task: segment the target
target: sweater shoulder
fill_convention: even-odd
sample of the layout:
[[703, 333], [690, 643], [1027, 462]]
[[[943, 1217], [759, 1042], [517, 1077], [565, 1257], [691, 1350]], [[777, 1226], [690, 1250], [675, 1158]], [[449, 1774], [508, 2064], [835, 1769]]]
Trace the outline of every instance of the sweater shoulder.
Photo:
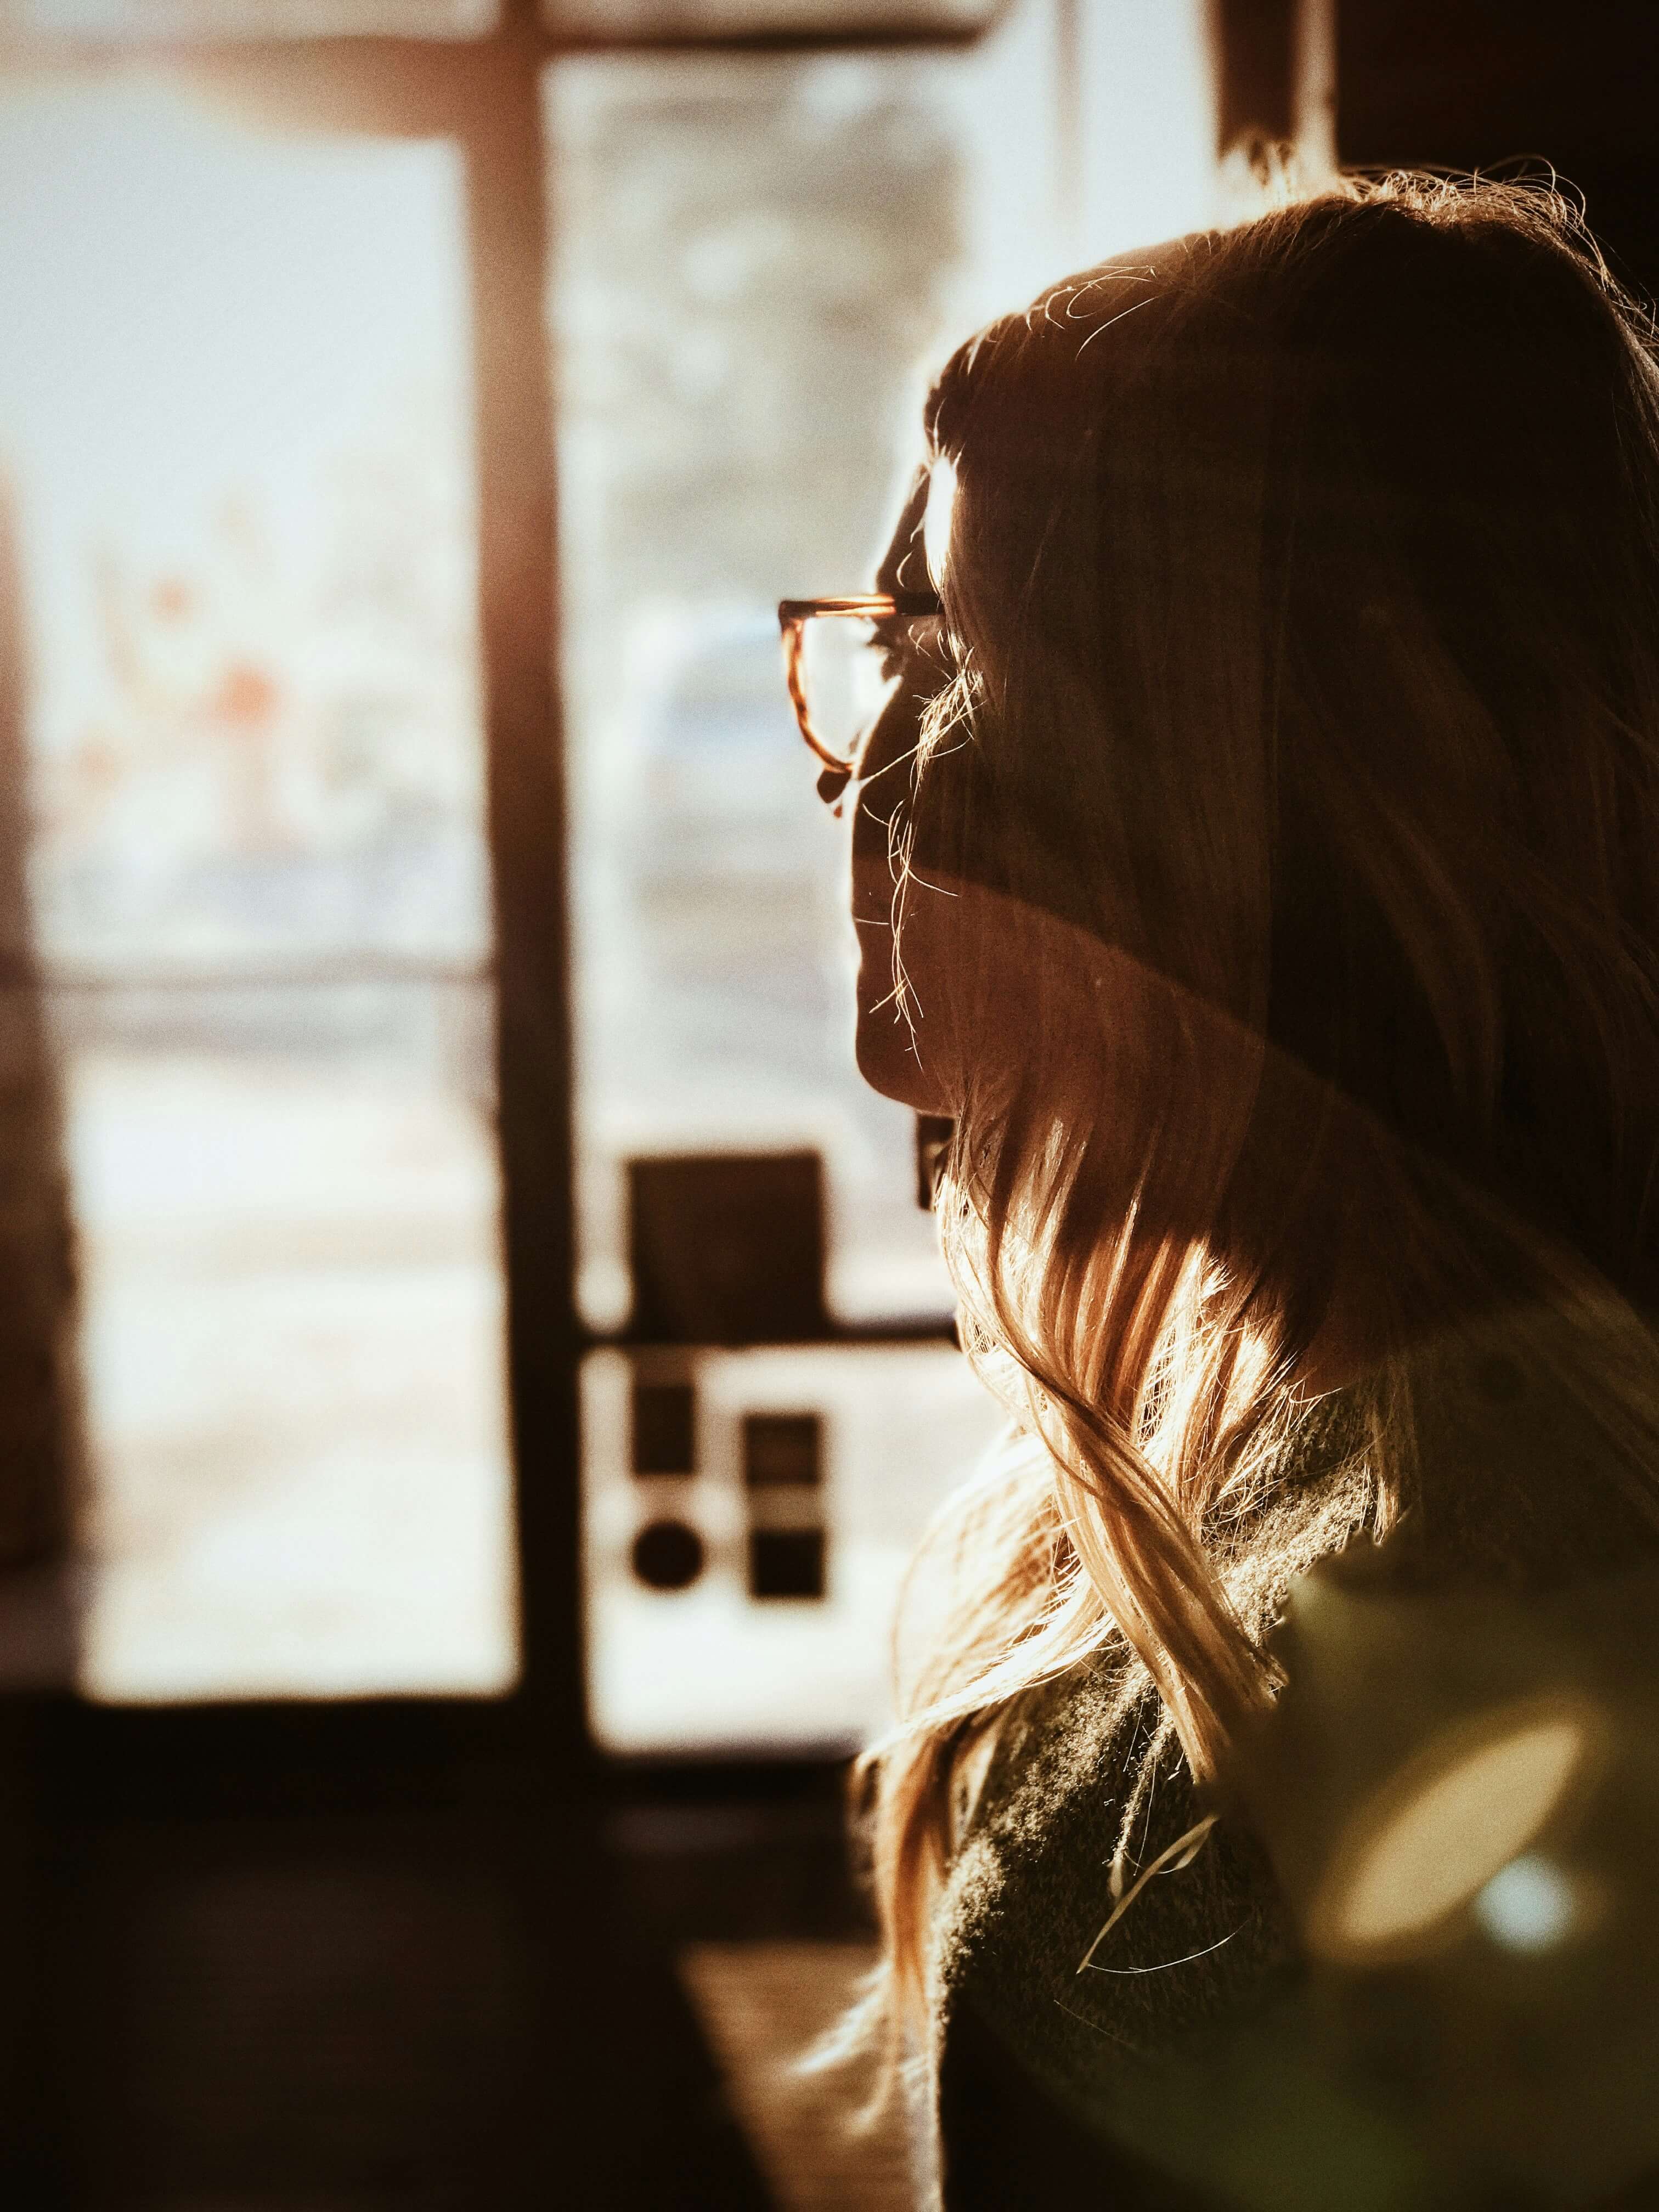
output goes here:
[[1133, 1814], [1125, 1881], [1184, 1837], [1203, 1816], [1183, 1761], [1159, 1723], [1159, 1701], [1138, 1668], [1098, 1658], [1027, 1698], [1006, 1724], [970, 1827], [955, 1857], [934, 1923], [940, 2058], [968, 2014], [1073, 2118], [1105, 2126], [1123, 2062], [1173, 2055], [1232, 2008], [1266, 1996], [1297, 1968], [1291, 1929], [1265, 1858], [1248, 1830], [1220, 1820], [1188, 1866], [1153, 1876], [1085, 1967], [1084, 1959], [1114, 1909], [1112, 1867], [1127, 1814]]

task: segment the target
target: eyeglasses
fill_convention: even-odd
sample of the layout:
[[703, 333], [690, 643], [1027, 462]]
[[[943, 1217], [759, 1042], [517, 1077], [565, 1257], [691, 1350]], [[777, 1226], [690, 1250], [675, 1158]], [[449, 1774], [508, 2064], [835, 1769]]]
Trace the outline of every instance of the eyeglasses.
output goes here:
[[927, 635], [925, 624], [939, 625], [944, 609], [936, 592], [913, 592], [781, 601], [779, 609], [786, 677], [802, 738], [830, 775], [846, 781], [854, 774], [860, 743], [905, 679], [907, 668], [946, 674], [939, 637]]

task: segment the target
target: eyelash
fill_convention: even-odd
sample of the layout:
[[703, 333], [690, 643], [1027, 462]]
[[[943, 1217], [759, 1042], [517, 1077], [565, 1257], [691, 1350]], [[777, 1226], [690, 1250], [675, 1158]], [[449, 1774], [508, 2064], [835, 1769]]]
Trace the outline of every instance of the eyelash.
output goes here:
[[892, 680], [902, 672], [905, 657], [905, 641], [883, 626], [878, 624], [872, 630], [872, 641], [879, 649], [881, 673], [884, 680]]
[[928, 644], [919, 643], [915, 630], [898, 637], [878, 624], [873, 631], [874, 640], [882, 650], [882, 673], [884, 680], [892, 680], [902, 673], [911, 652], [920, 658], [933, 659], [944, 673], [955, 673], [956, 659], [949, 631], [938, 621]]

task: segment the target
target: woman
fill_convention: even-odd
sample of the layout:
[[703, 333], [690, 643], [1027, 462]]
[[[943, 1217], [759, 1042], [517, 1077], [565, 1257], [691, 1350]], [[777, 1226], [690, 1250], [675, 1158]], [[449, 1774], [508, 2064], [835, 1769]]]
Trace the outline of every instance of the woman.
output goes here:
[[[860, 1066], [876, 1086], [953, 1125], [936, 1200], [969, 1351], [1015, 1413], [1020, 1440], [935, 1532], [933, 1620], [904, 1686], [904, 1721], [864, 1765], [884, 1966], [865, 2014], [935, 2088], [946, 2203], [1013, 2204], [1095, 2179], [1094, 2203], [1193, 2202], [1121, 2152], [1124, 2070], [1255, 2021], [1297, 1985], [1297, 1937], [1249, 1825], [1226, 1812], [1230, 1760], [1280, 1685], [1267, 1636], [1292, 1576], [1368, 1534], [1401, 1580], [1543, 1589], [1659, 1548], [1659, 1365], [1644, 1322], [1659, 1279], [1659, 386], [1648, 326], [1615, 288], [1576, 213], [1548, 191], [1395, 176], [1114, 262], [1061, 285], [957, 353], [927, 407], [928, 459], [881, 571], [892, 696], [851, 770]], [[1146, 1885], [1082, 1976], [1075, 1969], [1140, 1870], [1188, 1836], [1181, 1869]], [[1525, 1440], [1569, 1433], [1571, 1462]]]

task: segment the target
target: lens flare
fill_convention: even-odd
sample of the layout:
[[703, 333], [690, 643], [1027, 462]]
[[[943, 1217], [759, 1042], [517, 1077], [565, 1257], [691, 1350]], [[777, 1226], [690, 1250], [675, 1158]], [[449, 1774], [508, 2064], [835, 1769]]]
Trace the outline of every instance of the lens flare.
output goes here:
[[1310, 1942], [1327, 1956], [1352, 1962], [1431, 1942], [1471, 1900], [1486, 1899], [1482, 1922], [1518, 1926], [1542, 1893], [1520, 1866], [1545, 1863], [1521, 1858], [1583, 1778], [1599, 1731], [1593, 1711], [1563, 1698], [1502, 1707], [1443, 1735], [1364, 1805], [1314, 1900], [1310, 1923]]
[[1473, 1906], [1476, 1918], [1488, 1936], [1504, 1948], [1522, 1953], [1541, 1952], [1553, 1947], [1569, 1934], [1579, 1917], [1575, 1886], [1562, 1870], [1538, 1854], [1526, 1854], [1509, 1863], [1477, 1894]]

